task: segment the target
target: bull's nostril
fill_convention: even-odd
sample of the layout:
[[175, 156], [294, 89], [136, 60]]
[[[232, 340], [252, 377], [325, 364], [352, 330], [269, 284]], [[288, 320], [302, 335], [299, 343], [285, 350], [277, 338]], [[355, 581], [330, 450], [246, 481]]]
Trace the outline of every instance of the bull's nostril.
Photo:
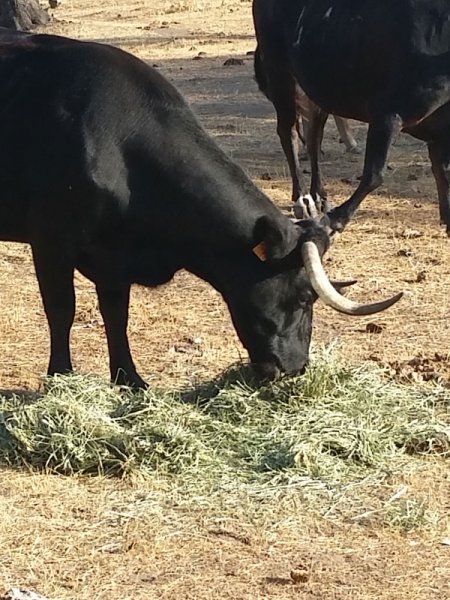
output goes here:
[[306, 372], [309, 366], [309, 361], [307, 360], [299, 370], [298, 372], [300, 375], [304, 375]]

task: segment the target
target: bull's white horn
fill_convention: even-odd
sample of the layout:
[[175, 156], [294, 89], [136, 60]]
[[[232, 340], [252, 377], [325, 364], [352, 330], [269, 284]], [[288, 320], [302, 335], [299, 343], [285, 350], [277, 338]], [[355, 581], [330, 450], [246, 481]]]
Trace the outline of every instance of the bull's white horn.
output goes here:
[[304, 266], [312, 286], [319, 297], [327, 305], [344, 314], [361, 316], [374, 314], [385, 310], [397, 302], [402, 297], [403, 293], [399, 293], [389, 299], [379, 302], [367, 304], [361, 304], [348, 299], [340, 294], [332, 285], [323, 267], [318, 249], [314, 242], [308, 241], [303, 244], [301, 252]]

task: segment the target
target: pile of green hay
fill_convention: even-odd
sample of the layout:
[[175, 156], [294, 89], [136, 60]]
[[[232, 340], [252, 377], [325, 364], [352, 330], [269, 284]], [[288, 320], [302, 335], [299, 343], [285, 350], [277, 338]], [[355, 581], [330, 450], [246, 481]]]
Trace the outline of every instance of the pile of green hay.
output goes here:
[[130, 390], [120, 390], [95, 379], [77, 376], [57, 377], [48, 380], [45, 395], [31, 403], [18, 396], [0, 399], [0, 461], [4, 464], [66, 474], [102, 474], [118, 476], [135, 475], [168, 483], [186, 497], [222, 495], [232, 502], [233, 494], [273, 499], [284, 489], [294, 486], [333, 490], [370, 478], [372, 482], [402, 470], [416, 456], [433, 455], [450, 456], [450, 391], [436, 384], [406, 385], [387, 379], [381, 369], [372, 364], [355, 367], [341, 364], [332, 353], [322, 353], [303, 377], [285, 379], [259, 387], [252, 385], [242, 371], [231, 371], [221, 380], [195, 390], [170, 393], [153, 390], [135, 393]]

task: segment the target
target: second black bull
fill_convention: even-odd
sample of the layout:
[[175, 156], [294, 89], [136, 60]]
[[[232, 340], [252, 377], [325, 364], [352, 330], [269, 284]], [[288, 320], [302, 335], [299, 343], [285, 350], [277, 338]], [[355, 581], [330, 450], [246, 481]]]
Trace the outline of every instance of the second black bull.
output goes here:
[[347, 201], [333, 211], [333, 223], [343, 228], [367, 195], [382, 183], [392, 141], [401, 130], [427, 142], [433, 172], [437, 186], [441, 222], [450, 236], [450, 5], [444, 0], [260, 0], [253, 0], [253, 10], [257, 41], [267, 76], [278, 80], [279, 87], [292, 76], [319, 108], [312, 113], [308, 147], [311, 163], [311, 195], [322, 209], [324, 192], [319, 165], [320, 135], [329, 113], [369, 123], [363, 172], [359, 186]]

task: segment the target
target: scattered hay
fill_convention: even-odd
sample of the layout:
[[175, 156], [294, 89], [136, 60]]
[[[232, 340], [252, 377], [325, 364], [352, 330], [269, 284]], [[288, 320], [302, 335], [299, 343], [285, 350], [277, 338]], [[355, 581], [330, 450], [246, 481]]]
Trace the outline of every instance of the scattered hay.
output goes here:
[[[418, 465], [417, 456], [450, 456], [450, 391], [433, 383], [411, 386], [387, 380], [381, 369], [371, 364], [358, 367], [341, 365], [332, 353], [325, 353], [314, 361], [306, 376], [255, 387], [244, 371], [230, 371], [222, 380], [189, 392], [170, 393], [151, 390], [144, 392], [121, 391], [95, 379], [76, 376], [49, 378], [45, 395], [31, 404], [18, 396], [0, 399], [0, 459], [3, 463], [69, 475], [80, 473], [147, 477], [166, 487], [186, 502], [194, 499], [236, 505], [245, 496], [264, 502], [285, 497], [287, 490], [304, 489], [306, 498], [313, 490], [316, 503], [318, 493], [333, 498], [363, 481], [375, 484]], [[405, 519], [389, 510], [393, 521]]]

